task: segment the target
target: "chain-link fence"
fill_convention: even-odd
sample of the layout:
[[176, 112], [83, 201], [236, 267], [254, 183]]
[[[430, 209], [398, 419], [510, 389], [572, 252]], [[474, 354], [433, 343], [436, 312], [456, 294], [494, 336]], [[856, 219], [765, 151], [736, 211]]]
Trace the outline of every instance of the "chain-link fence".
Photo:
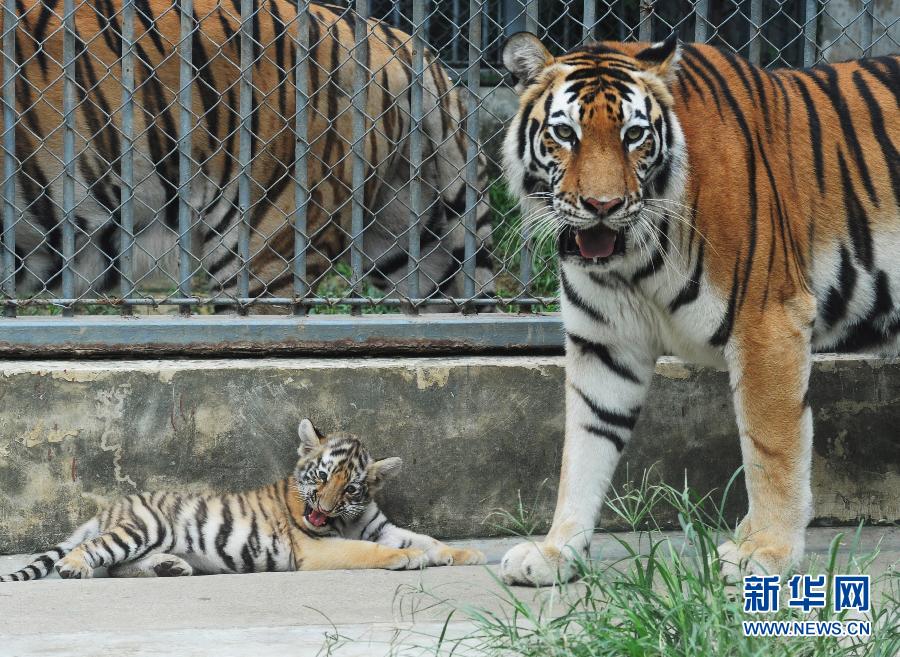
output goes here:
[[497, 323], [511, 311], [554, 310], [557, 292], [553, 246], [535, 254], [499, 173], [501, 134], [517, 103], [498, 62], [504, 36], [523, 29], [535, 32], [558, 53], [589, 39], [660, 40], [674, 31], [684, 41], [708, 41], [731, 49], [764, 66], [799, 65], [895, 51], [900, 47], [900, 0], [675, 0], [671, 1], [356, 0], [349, 6], [311, 4], [305, 0], [3, 0], [3, 163], [0, 298], [6, 317], [37, 314], [202, 314], [215, 312], [305, 314], [418, 313], [428, 311], [490, 312]]

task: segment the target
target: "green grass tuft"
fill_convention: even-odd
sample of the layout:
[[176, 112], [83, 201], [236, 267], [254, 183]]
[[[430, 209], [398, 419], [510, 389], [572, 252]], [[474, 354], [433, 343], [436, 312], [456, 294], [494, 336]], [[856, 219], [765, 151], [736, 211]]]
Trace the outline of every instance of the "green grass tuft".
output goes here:
[[[726, 584], [720, 577], [716, 561], [716, 547], [729, 536], [720, 509], [688, 488], [679, 490], [666, 485], [650, 485], [646, 478], [641, 486], [608, 501], [609, 508], [641, 534], [638, 545], [616, 538], [626, 556], [613, 562], [599, 560], [579, 563], [580, 583], [560, 586], [553, 614], [546, 609], [535, 611], [525, 600], [533, 596], [501, 585], [509, 610], [503, 616], [481, 610], [457, 610], [455, 621], [463, 611], [479, 629], [455, 644], [456, 654], [517, 655], [524, 657], [592, 657], [596, 656], [671, 657], [725, 656], [733, 657], [895, 657], [900, 653], [900, 574], [894, 568], [885, 573], [872, 573], [872, 636], [865, 638], [747, 638], [742, 635], [741, 620], [850, 620], [845, 611], [836, 615], [831, 609], [831, 591], [826, 608], [806, 614], [786, 607], [784, 597], [778, 614], [754, 615], [744, 613], [740, 588]], [[826, 559], [814, 558], [800, 572], [825, 575], [830, 583], [832, 575], [866, 573], [877, 553], [863, 554], [857, 550], [859, 532], [849, 528], [847, 534], [836, 538]], [[652, 530], [655, 516], [665, 507], [677, 511], [684, 540]], [[515, 532], [531, 527], [527, 512], [508, 516], [509, 523]], [[842, 539], [850, 546], [839, 552]]]

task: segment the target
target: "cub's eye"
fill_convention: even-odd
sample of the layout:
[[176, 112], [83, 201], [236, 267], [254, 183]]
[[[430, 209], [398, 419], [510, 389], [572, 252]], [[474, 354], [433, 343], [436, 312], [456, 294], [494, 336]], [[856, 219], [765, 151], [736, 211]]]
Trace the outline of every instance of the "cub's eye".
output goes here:
[[557, 124], [552, 128], [556, 137], [562, 141], [571, 142], [575, 140], [576, 135], [575, 131], [571, 126], [564, 124]]
[[359, 486], [355, 484], [350, 484], [345, 487], [345, 492], [349, 495], [354, 495], [358, 493], [359, 491]]
[[631, 142], [637, 141], [643, 136], [644, 132], [643, 126], [633, 125], [626, 130], [625, 135], [626, 139]]
[[320, 470], [317, 474], [318, 479], [322, 481], [323, 483], [327, 481], [328, 475], [324, 470]]

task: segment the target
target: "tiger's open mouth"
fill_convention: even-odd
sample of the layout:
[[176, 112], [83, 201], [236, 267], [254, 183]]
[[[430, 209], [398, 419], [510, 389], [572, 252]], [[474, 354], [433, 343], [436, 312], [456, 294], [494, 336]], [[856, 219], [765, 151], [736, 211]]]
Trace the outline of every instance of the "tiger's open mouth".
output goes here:
[[330, 522], [331, 518], [327, 515], [308, 506], [307, 507], [304, 513], [304, 517], [307, 522], [315, 528], [320, 529], [326, 526]]
[[626, 243], [626, 229], [616, 231], [601, 224], [598, 224], [590, 228], [580, 230], [570, 226], [565, 229], [560, 237], [559, 249], [562, 256], [576, 256], [586, 260], [591, 260], [596, 263], [625, 253]]

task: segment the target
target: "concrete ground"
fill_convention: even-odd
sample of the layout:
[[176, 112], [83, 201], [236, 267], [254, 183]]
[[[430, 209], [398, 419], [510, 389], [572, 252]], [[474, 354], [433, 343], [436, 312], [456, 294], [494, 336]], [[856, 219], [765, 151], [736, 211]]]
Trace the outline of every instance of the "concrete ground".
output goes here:
[[[486, 551], [489, 567], [432, 568], [419, 572], [357, 571], [282, 573], [165, 579], [62, 581], [55, 577], [42, 581], [0, 585], [0, 657], [36, 656], [149, 657], [315, 656], [368, 657], [434, 654], [440, 634], [461, 638], [476, 629], [462, 609], [447, 618], [454, 608], [471, 606], [502, 614], [510, 612], [506, 594], [494, 578], [499, 558], [517, 539], [495, 539], [464, 542]], [[881, 551], [869, 571], [875, 575], [900, 566], [900, 528], [866, 528], [862, 533], [858, 552]], [[593, 557], [613, 561], [627, 554], [616, 538], [637, 544], [636, 534], [601, 535], [594, 540]], [[839, 530], [850, 536], [855, 530], [822, 528], [808, 531], [807, 546], [812, 559], [822, 559]], [[558, 591], [515, 588], [514, 593], [534, 607], [551, 608], [558, 599]], [[29, 561], [26, 555], [0, 557], [0, 571], [9, 572]], [[668, 536], [676, 543], [683, 539], [674, 532]]]

